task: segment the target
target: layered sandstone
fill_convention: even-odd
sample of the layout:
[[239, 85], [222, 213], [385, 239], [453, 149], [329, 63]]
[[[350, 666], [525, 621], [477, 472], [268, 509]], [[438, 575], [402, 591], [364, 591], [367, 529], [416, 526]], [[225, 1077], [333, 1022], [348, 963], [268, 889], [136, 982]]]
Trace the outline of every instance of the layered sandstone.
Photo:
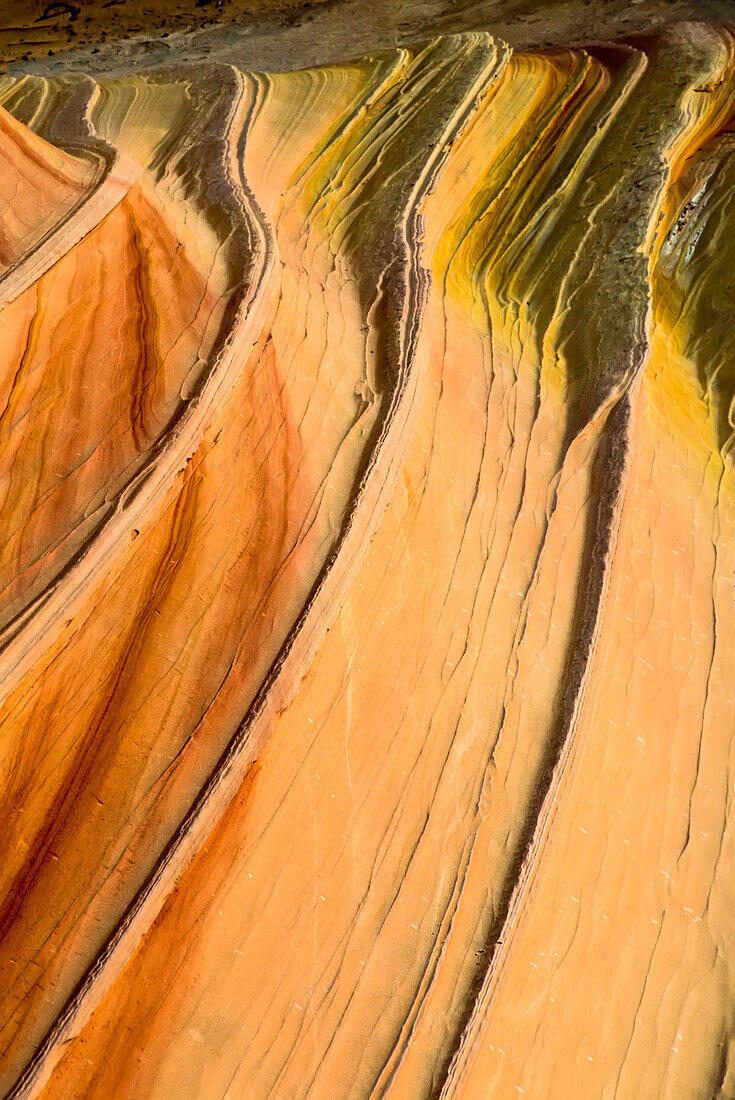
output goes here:
[[9, 1097], [552, 1097], [685, 1098], [735, 1095], [732, 758], [735, 711], [735, 502], [731, 284], [735, 38], [725, 26], [686, 24], [610, 43], [518, 50], [479, 30], [323, 67], [264, 73], [221, 62], [102, 76], [7, 77], [0, 88], [0, 239], [2, 547], [0, 554], [0, 797], [5, 840], [0, 876], [0, 1081]]

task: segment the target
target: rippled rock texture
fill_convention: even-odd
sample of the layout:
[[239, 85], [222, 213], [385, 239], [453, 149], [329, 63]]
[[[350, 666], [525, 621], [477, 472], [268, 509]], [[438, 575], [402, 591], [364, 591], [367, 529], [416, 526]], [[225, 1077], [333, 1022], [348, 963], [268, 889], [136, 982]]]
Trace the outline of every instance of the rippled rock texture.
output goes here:
[[486, 33], [462, 33], [328, 67], [272, 74], [214, 62], [118, 76], [9, 76], [0, 81], [0, 529], [0, 819], [0, 1085], [13, 1098], [515, 1098], [685, 1099], [735, 1096], [735, 887], [733, 815], [735, 484], [732, 461], [735, 383], [735, 37], [723, 27], [688, 24], [594, 48], [514, 50]]

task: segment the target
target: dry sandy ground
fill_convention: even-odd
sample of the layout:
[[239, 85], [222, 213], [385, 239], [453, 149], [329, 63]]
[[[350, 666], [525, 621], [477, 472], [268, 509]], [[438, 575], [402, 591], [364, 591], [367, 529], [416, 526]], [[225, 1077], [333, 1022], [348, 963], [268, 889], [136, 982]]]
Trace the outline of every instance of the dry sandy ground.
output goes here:
[[499, 36], [515, 47], [572, 44], [650, 31], [685, 19], [727, 23], [735, 19], [735, 0], [550, 0], [146, 0], [77, 0], [71, 3], [46, 3], [41, 0], [6, 0], [0, 13], [0, 66], [57, 63], [75, 70], [98, 71], [120, 64], [148, 65], [219, 58], [254, 68], [289, 69], [337, 61], [373, 50], [389, 48], [401, 42], [416, 42], [438, 33], [480, 30]]

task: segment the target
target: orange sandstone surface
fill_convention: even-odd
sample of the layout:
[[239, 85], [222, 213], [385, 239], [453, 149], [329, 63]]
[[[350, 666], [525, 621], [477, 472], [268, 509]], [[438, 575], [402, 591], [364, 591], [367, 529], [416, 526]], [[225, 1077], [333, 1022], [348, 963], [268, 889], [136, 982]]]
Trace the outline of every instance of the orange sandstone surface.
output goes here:
[[0, 83], [0, 530], [0, 1053], [0, 1086], [7, 1097], [51, 1100], [402, 1097], [665, 1100], [735, 1096], [735, 853], [732, 812], [735, 711], [735, 362], [732, 266], [735, 261], [735, 36], [723, 26], [686, 24], [614, 43], [517, 51], [485, 32], [459, 34], [326, 67], [265, 74], [218, 62], [108, 76], [6, 77]]

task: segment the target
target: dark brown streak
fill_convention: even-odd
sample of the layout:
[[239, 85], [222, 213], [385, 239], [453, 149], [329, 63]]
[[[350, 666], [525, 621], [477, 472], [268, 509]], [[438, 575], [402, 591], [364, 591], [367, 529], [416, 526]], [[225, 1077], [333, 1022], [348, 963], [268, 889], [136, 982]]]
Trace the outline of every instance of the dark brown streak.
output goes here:
[[138, 343], [136, 349], [138, 362], [133, 381], [130, 412], [131, 428], [135, 446], [138, 451], [143, 450], [150, 437], [147, 428], [151, 402], [149, 390], [155, 383], [160, 365], [157, 350], [157, 340], [158, 328], [148, 252], [133, 210], [126, 197], [125, 205], [131, 232], [131, 248], [133, 268], [132, 279], [136, 294], [138, 319]]
[[45, 276], [41, 276], [35, 285], [36, 293], [36, 307], [28, 328], [25, 346], [18, 366], [11, 384], [8, 390], [8, 396], [5, 406], [0, 413], [0, 433], [4, 427], [4, 423], [9, 411], [12, 398], [19, 383], [30, 358], [36, 348], [38, 333], [42, 323], [43, 313], [41, 306], [41, 291], [45, 282]]

